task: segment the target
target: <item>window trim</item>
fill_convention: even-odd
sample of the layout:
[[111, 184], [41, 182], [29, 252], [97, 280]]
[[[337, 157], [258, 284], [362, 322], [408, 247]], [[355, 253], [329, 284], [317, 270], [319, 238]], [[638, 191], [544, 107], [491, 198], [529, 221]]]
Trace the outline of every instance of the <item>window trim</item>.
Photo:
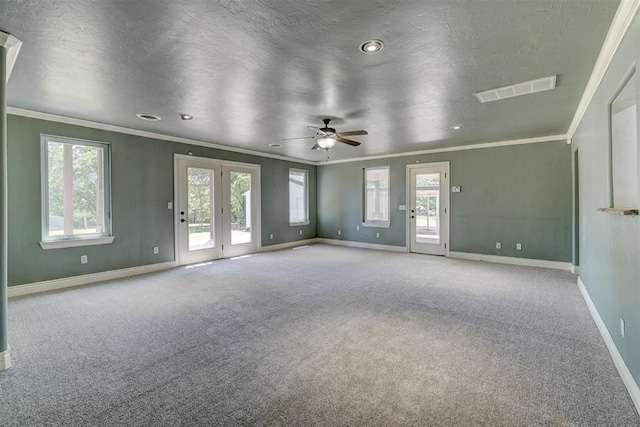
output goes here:
[[89, 246], [98, 245], [111, 244], [115, 238], [114, 236], [107, 236], [109, 237], [89, 238], [76, 238], [53, 241], [43, 241], [39, 242], [39, 244], [43, 250], [57, 249], [64, 248], [74, 247]]
[[[363, 192], [363, 216], [362, 227], [390, 228], [391, 208], [391, 200], [390, 196], [391, 184], [391, 180], [390, 165], [382, 166], [369, 167], [363, 168], [363, 186], [362, 184]], [[387, 170], [388, 178], [388, 187], [389, 195], [387, 199], [388, 220], [367, 220], [366, 216], [367, 214], [367, 190], [366, 186], [367, 180], [367, 171], [371, 170]]]
[[[289, 168], [288, 173], [288, 196], [289, 218], [289, 223], [290, 227], [302, 226], [309, 225], [310, 221], [309, 208], [309, 172], [307, 169]], [[292, 172], [303, 173], [304, 175], [304, 188], [305, 210], [305, 219], [302, 221], [291, 222], [291, 201], [290, 178]]]
[[[615, 205], [615, 198], [613, 150], [613, 122], [614, 110], [613, 105], [618, 97], [632, 79], [635, 79], [636, 89], [636, 97], [639, 90], [638, 85], [639, 77], [637, 73], [638, 70], [634, 61], [631, 66], [627, 71], [614, 91], [607, 105], [609, 133], [608, 136], [608, 169], [607, 173], [608, 187], [608, 206], [604, 208], [599, 208], [598, 211], [621, 215], [637, 215], [638, 206], [629, 206], [621, 207]], [[640, 135], [636, 134], [636, 147], [640, 152]], [[638, 124], [636, 122], [636, 133]], [[636, 101], [636, 108], [638, 108]], [[638, 199], [637, 203], [640, 203]]]
[[[97, 141], [93, 141], [76, 138], [59, 136], [47, 134], [41, 134], [41, 209], [41, 240], [39, 244], [43, 250], [73, 247], [107, 244], [112, 243], [114, 239], [112, 226], [111, 168], [111, 147], [110, 143]], [[48, 145], [49, 141], [54, 142], [103, 148], [103, 162], [104, 222], [105, 232], [98, 234], [90, 234], [83, 236], [53, 238], [47, 237], [49, 225], [48, 160]]]

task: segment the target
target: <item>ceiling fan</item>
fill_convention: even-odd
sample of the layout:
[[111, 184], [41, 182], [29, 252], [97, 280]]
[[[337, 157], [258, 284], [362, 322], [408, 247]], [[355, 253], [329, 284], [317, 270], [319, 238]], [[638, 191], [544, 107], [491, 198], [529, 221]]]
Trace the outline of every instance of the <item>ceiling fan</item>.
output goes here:
[[338, 142], [353, 146], [358, 146], [362, 143], [355, 141], [343, 137], [347, 136], [368, 135], [368, 132], [364, 130], [360, 130], [341, 132], [337, 132], [336, 129], [328, 127], [331, 119], [325, 118], [327, 119], [323, 119], [324, 127], [320, 128], [312, 126], [306, 126], [310, 129], [316, 131], [316, 136], [283, 139], [283, 141], [287, 140], [304, 139], [317, 139], [315, 144], [312, 148], [312, 150], [318, 150], [322, 148], [328, 150], [334, 146]]

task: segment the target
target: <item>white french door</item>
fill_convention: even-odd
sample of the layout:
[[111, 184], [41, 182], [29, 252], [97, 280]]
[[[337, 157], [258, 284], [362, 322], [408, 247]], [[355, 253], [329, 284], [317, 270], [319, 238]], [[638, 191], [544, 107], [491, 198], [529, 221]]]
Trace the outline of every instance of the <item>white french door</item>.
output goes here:
[[237, 256], [255, 252], [258, 247], [260, 213], [259, 208], [259, 166], [183, 155], [174, 155], [175, 184], [176, 258], [180, 265], [196, 263], [220, 258]]
[[407, 166], [408, 192], [408, 243], [410, 252], [437, 255], [449, 255], [449, 162], [436, 163]]

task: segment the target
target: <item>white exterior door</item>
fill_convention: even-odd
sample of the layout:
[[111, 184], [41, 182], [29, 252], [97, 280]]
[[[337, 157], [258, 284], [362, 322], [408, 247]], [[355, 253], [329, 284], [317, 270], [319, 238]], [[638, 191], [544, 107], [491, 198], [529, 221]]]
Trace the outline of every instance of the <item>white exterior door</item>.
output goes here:
[[175, 155], [174, 161], [176, 205], [175, 210], [176, 232], [176, 259], [180, 265], [196, 263], [255, 252], [258, 247], [258, 233], [260, 217], [259, 208], [259, 166], [225, 162], [219, 160], [180, 155]]
[[252, 253], [257, 251], [258, 209], [257, 195], [259, 190], [259, 170], [254, 166], [224, 163], [222, 167], [222, 185], [223, 207], [222, 212], [224, 257], [233, 257]]
[[449, 162], [427, 164], [407, 166], [407, 173], [409, 194], [408, 219], [408, 242], [410, 252], [437, 255], [448, 255], [449, 249]]

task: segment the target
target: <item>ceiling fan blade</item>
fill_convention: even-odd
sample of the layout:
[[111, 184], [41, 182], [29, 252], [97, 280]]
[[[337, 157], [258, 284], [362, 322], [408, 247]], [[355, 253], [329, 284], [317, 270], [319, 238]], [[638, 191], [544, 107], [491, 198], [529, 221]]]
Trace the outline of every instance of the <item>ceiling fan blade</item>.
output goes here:
[[368, 135], [368, 132], [364, 130], [356, 130], [354, 131], [338, 132], [337, 135], [341, 137], [348, 136], [367, 135]]
[[319, 135], [324, 136], [328, 134], [320, 128], [312, 126], [307, 126], [307, 128], [316, 132], [316, 135]]
[[340, 137], [336, 137], [337, 141], [353, 146], [357, 146], [361, 145], [361, 143], [356, 141], [351, 140]]
[[312, 150], [318, 150], [322, 147], [318, 146], [320, 145], [316, 143], [311, 149]]
[[290, 138], [282, 139], [282, 141], [292, 140], [303, 139], [315, 139], [315, 136], [304, 136], [306, 137], [302, 137]]

